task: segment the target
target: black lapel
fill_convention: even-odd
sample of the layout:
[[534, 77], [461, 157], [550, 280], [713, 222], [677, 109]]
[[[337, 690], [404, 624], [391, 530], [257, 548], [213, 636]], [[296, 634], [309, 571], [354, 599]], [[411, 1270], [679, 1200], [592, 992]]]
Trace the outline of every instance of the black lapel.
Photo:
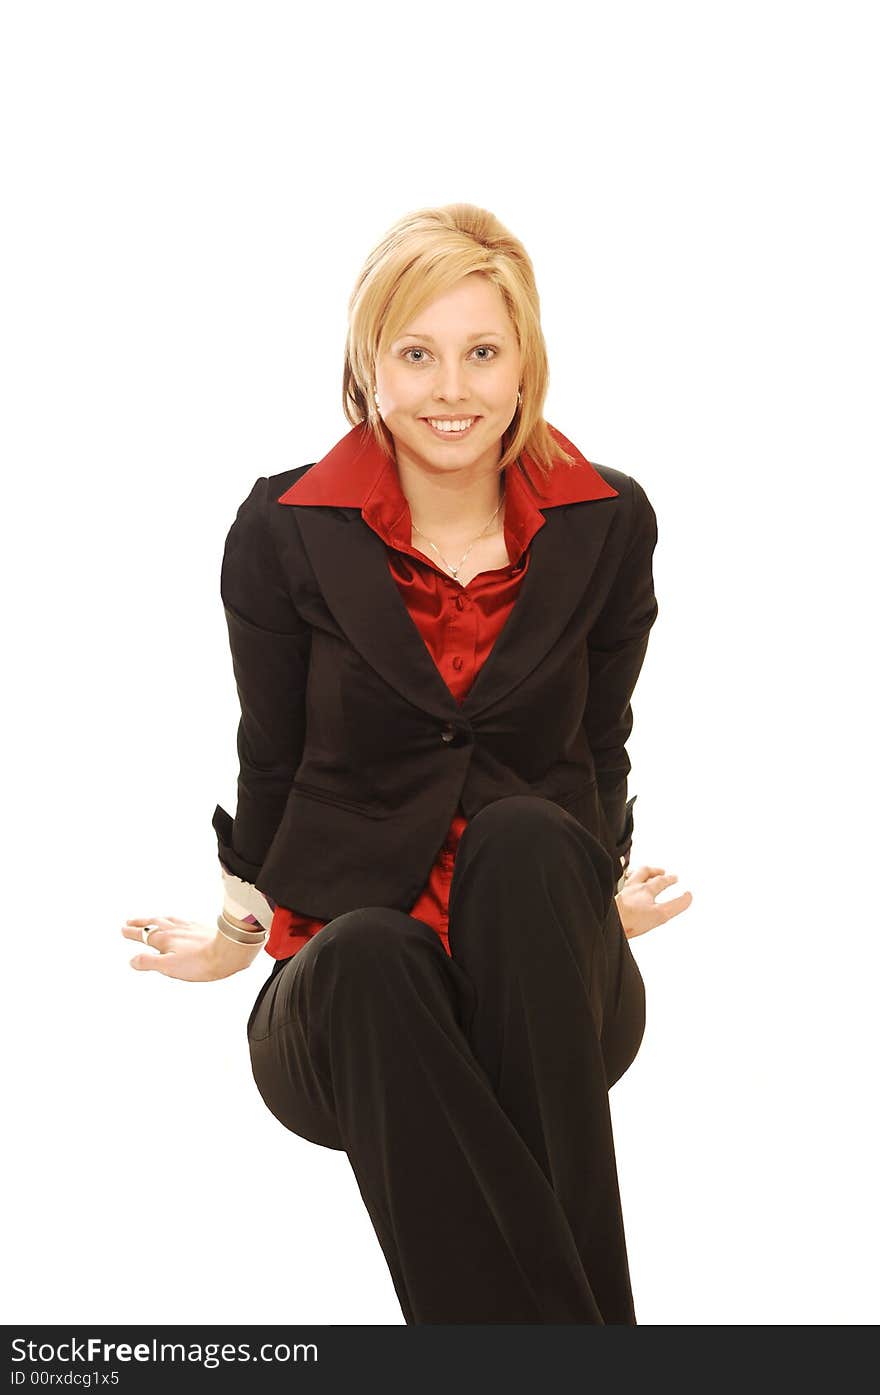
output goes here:
[[516, 602], [494, 646], [463, 703], [459, 706], [436, 666], [400, 594], [389, 568], [385, 543], [362, 519], [359, 509], [290, 506], [326, 604], [349, 640], [374, 670], [412, 705], [446, 722], [455, 716], [473, 718], [500, 700], [536, 667], [558, 638], [585, 593], [602, 550], [612, 517], [613, 497], [548, 508], [544, 524], [530, 542], [531, 557]]

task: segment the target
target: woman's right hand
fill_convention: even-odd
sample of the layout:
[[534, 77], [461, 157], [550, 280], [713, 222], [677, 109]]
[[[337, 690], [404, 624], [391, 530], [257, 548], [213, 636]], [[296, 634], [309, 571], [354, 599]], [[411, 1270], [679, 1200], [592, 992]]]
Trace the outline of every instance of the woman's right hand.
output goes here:
[[149, 947], [129, 961], [132, 968], [139, 971], [156, 971], [170, 977], [192, 982], [207, 982], [227, 977], [249, 966], [264, 947], [262, 942], [246, 945], [237, 944], [209, 927], [175, 917], [153, 917], [129, 918], [120, 932], [126, 939], [142, 941], [141, 928], [152, 925], [158, 927], [149, 936]]
[[615, 897], [622, 926], [628, 940], [638, 936], [684, 912], [692, 904], [692, 893], [688, 890], [677, 897], [664, 902], [657, 902], [655, 898], [678, 880], [677, 874], [666, 874], [663, 868], [643, 866], [627, 877], [622, 889]]

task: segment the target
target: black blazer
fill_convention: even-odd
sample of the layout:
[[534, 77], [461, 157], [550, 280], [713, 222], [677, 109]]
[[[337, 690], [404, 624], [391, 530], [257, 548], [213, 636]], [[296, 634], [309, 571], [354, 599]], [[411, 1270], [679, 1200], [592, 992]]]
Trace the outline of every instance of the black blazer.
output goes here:
[[385, 545], [354, 507], [297, 507], [277, 500], [312, 464], [258, 479], [239, 509], [226, 540], [221, 571], [221, 590], [241, 711], [237, 742], [239, 770], [235, 819], [218, 804], [212, 820], [222, 863], [278, 903], [321, 920], [370, 904], [409, 910], [423, 888], [458, 804], [468, 820], [489, 802], [513, 794], [539, 794], [566, 808], [606, 849], [615, 881], [632, 839], [634, 797], [627, 802], [632, 695], [658, 610], [651, 571], [657, 532], [655, 512], [638, 481], [611, 467], [592, 466], [617, 495], [544, 509], [545, 524], [532, 539], [530, 562], [512, 611], [462, 705], [452, 696], [406, 607], [388, 567]]

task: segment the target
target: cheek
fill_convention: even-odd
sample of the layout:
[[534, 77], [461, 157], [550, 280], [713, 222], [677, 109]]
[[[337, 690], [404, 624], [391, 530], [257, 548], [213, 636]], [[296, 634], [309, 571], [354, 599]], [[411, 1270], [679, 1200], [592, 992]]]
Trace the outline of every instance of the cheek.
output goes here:
[[393, 431], [400, 434], [413, 431], [415, 426], [414, 420], [417, 410], [416, 402], [408, 403], [402, 396], [397, 396], [393, 399], [389, 399], [384, 413], [386, 422]]
[[511, 397], [515, 398], [519, 387], [521, 376], [521, 372], [518, 365], [511, 366], [508, 362], [503, 377], [503, 381], [499, 383], [499, 387], [503, 387], [503, 392], [506, 397]]
[[487, 403], [501, 408], [506, 406], [511, 398], [515, 399], [519, 384], [519, 376], [511, 367], [509, 361], [503, 368], [499, 366], [495, 372], [486, 371], [482, 377], [475, 383], [475, 390], [481, 390]]
[[383, 403], [387, 414], [392, 414], [398, 411], [406, 411], [418, 398], [418, 388], [411, 380], [402, 375], [391, 374], [385, 379], [384, 390], [380, 388], [380, 399]]

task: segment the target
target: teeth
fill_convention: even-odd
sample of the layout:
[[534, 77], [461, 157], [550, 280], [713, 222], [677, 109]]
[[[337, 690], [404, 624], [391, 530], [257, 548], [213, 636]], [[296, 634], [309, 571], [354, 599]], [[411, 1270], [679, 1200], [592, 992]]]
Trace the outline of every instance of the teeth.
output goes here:
[[442, 431], [459, 431], [467, 429], [473, 422], [476, 418], [470, 418], [466, 419], [460, 419], [453, 421], [440, 421], [432, 419], [428, 419], [431, 425]]

